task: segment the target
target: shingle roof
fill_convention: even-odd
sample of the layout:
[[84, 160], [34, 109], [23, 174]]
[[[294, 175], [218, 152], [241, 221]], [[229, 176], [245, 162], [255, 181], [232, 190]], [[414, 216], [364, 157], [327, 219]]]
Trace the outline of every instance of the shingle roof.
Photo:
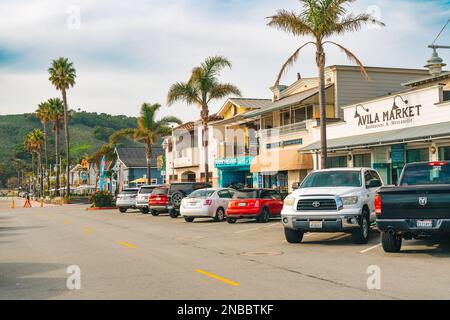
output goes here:
[[[147, 166], [145, 150], [142, 146], [142, 148], [117, 148], [118, 159], [128, 168], [144, 168]], [[163, 149], [160, 147], [153, 147], [152, 150], [153, 154], [151, 163], [152, 167], [156, 167], [157, 163], [157, 157], [163, 154]]]
[[268, 99], [260, 99], [240, 98], [231, 98], [228, 100], [235, 104], [245, 108], [253, 108], [264, 109], [270, 107], [272, 104], [272, 100]]

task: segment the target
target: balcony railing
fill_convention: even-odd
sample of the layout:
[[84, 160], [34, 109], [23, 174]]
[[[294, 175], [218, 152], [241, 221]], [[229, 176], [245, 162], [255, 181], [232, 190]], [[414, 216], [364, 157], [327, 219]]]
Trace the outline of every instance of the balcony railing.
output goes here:
[[301, 131], [305, 131], [307, 127], [305, 122], [301, 122], [293, 124], [292, 124], [275, 128], [271, 129], [259, 130], [258, 134], [260, 138], [269, 138], [275, 136], [280, 136], [285, 134], [294, 133]]

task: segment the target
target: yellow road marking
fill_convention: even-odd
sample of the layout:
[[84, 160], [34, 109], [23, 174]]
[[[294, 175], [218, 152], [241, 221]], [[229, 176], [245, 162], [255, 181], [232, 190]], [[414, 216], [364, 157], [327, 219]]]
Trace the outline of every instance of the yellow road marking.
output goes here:
[[197, 272], [211, 278], [224, 282], [233, 286], [235, 286], [239, 287], [240, 285], [240, 284], [227, 279], [221, 277], [207, 272], [203, 270], [199, 269], [197, 269], [196, 272]]
[[118, 244], [119, 244], [126, 247], [131, 249], [135, 249], [136, 247], [137, 246], [124, 242], [118, 242]]
[[87, 234], [92, 234], [94, 232], [93, 229], [89, 228], [84, 228], [84, 232]]
[[67, 225], [71, 223], [70, 220], [66, 219], [64, 221], [65, 226], [66, 225]]

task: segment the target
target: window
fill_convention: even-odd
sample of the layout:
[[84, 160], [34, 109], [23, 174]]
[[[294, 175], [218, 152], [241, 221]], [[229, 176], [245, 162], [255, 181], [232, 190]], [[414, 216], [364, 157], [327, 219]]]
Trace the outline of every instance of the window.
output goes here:
[[407, 150], [407, 163], [422, 162], [428, 162], [429, 160], [429, 150], [428, 148], [424, 148], [422, 149], [415, 149]]
[[401, 182], [403, 186], [420, 185], [441, 184], [450, 184], [450, 165], [441, 165], [415, 164], [406, 166]]
[[341, 156], [339, 157], [331, 157], [327, 158], [327, 167], [330, 168], [345, 168], [348, 166], [347, 161], [347, 156]]
[[158, 184], [158, 179], [154, 178], [152, 178], [151, 181], [151, 185], [155, 185]]
[[360, 171], [327, 171], [325, 172], [315, 172], [310, 174], [304, 181], [301, 186], [301, 188], [307, 188], [330, 187], [361, 187], [362, 184], [361, 179], [361, 175]]
[[450, 101], [450, 91], [443, 91], [443, 101]]
[[354, 167], [356, 167], [361, 168], [359, 167], [370, 168], [371, 166], [371, 154], [364, 154], [362, 155], [354, 155]]
[[307, 113], [307, 117], [308, 121], [310, 119], [314, 119], [314, 109], [312, 105], [311, 105], [307, 107], [306, 108]]
[[307, 110], [305, 107], [301, 107], [293, 110], [293, 123], [297, 123], [302, 122], [307, 120]]
[[371, 171], [372, 174], [375, 180], [379, 181], [381, 185], [383, 184], [382, 180], [378, 173], [375, 171]]
[[228, 190], [222, 190], [218, 192], [219, 199], [220, 198], [227, 199], [231, 199], [232, 197], [232, 196], [229, 192]]
[[448, 147], [440, 147], [439, 150], [439, 159], [443, 161], [444, 160], [450, 160], [450, 146], [446, 146]]
[[262, 119], [262, 129], [272, 129], [273, 127], [273, 116], [269, 116]]
[[276, 191], [272, 190], [265, 190], [261, 192], [261, 199], [275, 199], [277, 196], [278, 195]]
[[291, 124], [291, 113], [289, 108], [288, 110], [281, 112], [280, 116], [281, 120], [281, 126], [285, 126]]

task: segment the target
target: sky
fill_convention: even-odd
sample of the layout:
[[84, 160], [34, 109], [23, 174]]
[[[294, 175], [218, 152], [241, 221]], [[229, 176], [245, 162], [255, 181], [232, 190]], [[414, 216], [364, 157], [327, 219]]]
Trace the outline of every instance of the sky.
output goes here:
[[[166, 107], [166, 95], [171, 84], [188, 79], [192, 69], [210, 55], [224, 55], [233, 62], [233, 69], [222, 72], [221, 79], [238, 86], [246, 98], [271, 98], [271, 87], [282, 64], [296, 48], [310, 39], [296, 37], [266, 26], [266, 18], [282, 8], [299, 11], [301, 7], [299, 0], [39, 0], [0, 0], [0, 114], [15, 114], [34, 111], [40, 102], [59, 95], [48, 80], [47, 70], [52, 60], [62, 56], [67, 57], [73, 62], [77, 72], [76, 86], [68, 91], [69, 108], [94, 112], [137, 116], [142, 102], [159, 103], [163, 105], [159, 116], [176, 115], [184, 121], [199, 119], [199, 109], [179, 103]], [[450, 0], [358, 0], [347, 8], [354, 13], [369, 12], [385, 23], [386, 28], [365, 27], [360, 31], [331, 39], [344, 45], [353, 52], [368, 66], [422, 68], [432, 53], [428, 47], [450, 17]], [[295, 82], [297, 71], [304, 77], [316, 76], [313, 47], [304, 51], [299, 60], [282, 80], [283, 85]], [[341, 52], [331, 47], [326, 47], [328, 65], [350, 63]], [[437, 43], [450, 46], [450, 25], [443, 33]], [[440, 50], [439, 55], [450, 65], [450, 50]], [[217, 111], [225, 101], [214, 101], [210, 106], [212, 112]]]

